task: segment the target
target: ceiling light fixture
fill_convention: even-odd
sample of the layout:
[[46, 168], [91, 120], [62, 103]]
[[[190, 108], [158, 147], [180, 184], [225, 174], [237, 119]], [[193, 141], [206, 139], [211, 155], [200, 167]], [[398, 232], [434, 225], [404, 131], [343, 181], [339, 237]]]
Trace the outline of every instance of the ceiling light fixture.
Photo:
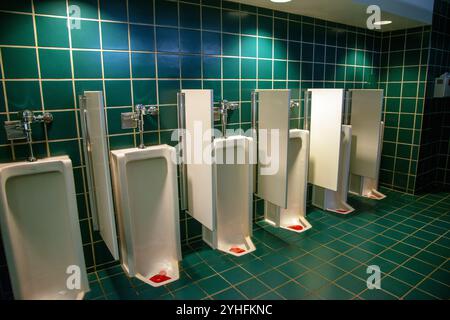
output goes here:
[[372, 24], [380, 26], [383, 25], [387, 25], [392, 23], [392, 21], [388, 20], [380, 20], [382, 21], [377, 21]]
[[291, 0], [270, 0], [271, 2], [278, 3], [284, 3], [291, 2]]

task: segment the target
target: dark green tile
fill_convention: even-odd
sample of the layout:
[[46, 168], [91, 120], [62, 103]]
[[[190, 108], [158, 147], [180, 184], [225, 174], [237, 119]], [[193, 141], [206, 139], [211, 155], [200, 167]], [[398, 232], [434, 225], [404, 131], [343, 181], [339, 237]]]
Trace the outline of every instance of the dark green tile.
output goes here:
[[263, 294], [269, 290], [269, 288], [260, 281], [256, 279], [251, 279], [238, 285], [236, 288], [245, 295], [247, 299], [253, 299]]
[[34, 5], [35, 13], [39, 14], [52, 15], [63, 16], [67, 16], [67, 12], [66, 3], [64, 2], [59, 1], [55, 0], [48, 0], [46, 1], [37, 1]]
[[44, 100], [44, 105], [45, 109], [67, 109], [74, 108], [74, 103], [73, 86], [71, 81], [42, 81], [42, 88]]
[[102, 27], [102, 41], [103, 49], [116, 50], [128, 50], [128, 29], [126, 24], [102, 22], [101, 29]]
[[224, 290], [230, 287], [230, 284], [226, 281], [220, 276], [216, 275], [202, 280], [198, 282], [198, 284], [208, 295], [212, 295], [216, 293]]
[[304, 298], [311, 293], [309, 291], [303, 287], [293, 281], [291, 281], [277, 289], [276, 290], [277, 293], [286, 299], [291, 300], [300, 300]]
[[67, 19], [46, 17], [41, 16], [37, 16], [36, 19], [37, 36], [38, 40], [38, 45], [42, 47], [60, 47], [69, 48], [69, 40], [67, 24]]
[[346, 290], [334, 284], [333, 284], [323, 287], [318, 291], [318, 295], [323, 298], [325, 299], [340, 300], [346, 300], [351, 299], [354, 295]]
[[130, 78], [130, 69], [129, 54], [122, 52], [103, 52], [104, 74], [104, 78]]
[[130, 81], [121, 81], [123, 80], [115, 81], [111, 80], [109, 81], [105, 81], [106, 97], [106, 103], [108, 107], [117, 106], [131, 106], [131, 90]]
[[280, 272], [276, 270], [272, 270], [258, 276], [258, 279], [266, 285], [271, 288], [275, 288], [289, 281], [290, 280], [287, 276]]
[[39, 85], [39, 81], [22, 81], [18, 82], [14, 81], [15, 82], [6, 82], [6, 92], [8, 100], [9, 111], [19, 111], [27, 109], [34, 110], [41, 110], [41, 101]]
[[[156, 80], [133, 80], [133, 86], [134, 104], [156, 104], [157, 100], [156, 99]], [[146, 118], [149, 119], [149, 117]]]
[[304, 287], [310, 290], [317, 290], [322, 287], [330, 283], [331, 282], [314, 271], [310, 271], [306, 273], [305, 273], [296, 279], [298, 283], [299, 283]]
[[74, 75], [75, 78], [83, 78], [87, 79], [94, 78], [98, 78], [96, 79], [102, 78], [101, 59], [101, 52], [80, 51], [74, 50], [73, 53]]
[[69, 139], [77, 137], [77, 128], [75, 115], [75, 111], [65, 111], [61, 112], [52, 112], [53, 118], [53, 122], [49, 125], [47, 125], [47, 131], [49, 140], [62, 139]]
[[223, 291], [217, 294], [212, 297], [215, 300], [245, 300], [245, 297], [235, 289], [231, 288], [228, 289]]
[[64, 79], [72, 78], [71, 66], [70, 57], [70, 52], [65, 50], [39, 49], [39, 56], [41, 72], [41, 77], [45, 79]]
[[153, 19], [153, 2], [155, 1], [149, 0], [128, 0], [129, 20], [131, 22], [140, 23], [153, 24], [154, 20]]
[[[7, 45], [25, 45], [34, 46], [35, 44], [33, 26], [33, 20], [31, 15], [22, 15], [10, 13], [6, 13], [0, 12], [0, 43]], [[10, 30], [14, 30], [14, 32], [10, 32]]]
[[1, 50], [4, 68], [5, 78], [16, 79], [38, 79], [38, 74], [36, 53], [36, 49], [14, 48], [2, 48]]
[[222, 277], [229, 281], [230, 283], [235, 284], [242, 282], [249, 279], [252, 275], [240, 267], [239, 266], [234, 268], [233, 268], [222, 273], [221, 272]]
[[132, 63], [132, 70], [133, 78], [155, 78], [155, 61], [154, 54], [144, 53], [132, 53], [131, 59]]
[[[80, 23], [80, 28], [75, 28], [71, 29], [72, 48], [93, 49], [100, 49], [100, 45], [99, 26], [98, 22], [92, 21], [82, 20]], [[105, 27], [106, 29], [103, 34], [106, 38], [104, 41], [103, 49], [109, 49], [107, 45], [108, 38], [107, 35], [108, 29], [106, 24], [102, 24], [102, 28]]]

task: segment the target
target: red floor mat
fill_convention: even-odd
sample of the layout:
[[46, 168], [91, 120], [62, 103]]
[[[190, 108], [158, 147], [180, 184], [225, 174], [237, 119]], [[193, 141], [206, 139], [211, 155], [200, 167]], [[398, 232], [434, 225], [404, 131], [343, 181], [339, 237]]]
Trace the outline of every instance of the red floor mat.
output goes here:
[[167, 276], [165, 271], [161, 271], [159, 274], [152, 276], [149, 280], [156, 283], [161, 283], [171, 279], [171, 277]]
[[238, 254], [245, 252], [246, 250], [243, 249], [238, 247], [233, 247], [228, 251]]
[[303, 230], [303, 226], [299, 225], [292, 225], [290, 226], [286, 227], [288, 228], [296, 231], [300, 231]]

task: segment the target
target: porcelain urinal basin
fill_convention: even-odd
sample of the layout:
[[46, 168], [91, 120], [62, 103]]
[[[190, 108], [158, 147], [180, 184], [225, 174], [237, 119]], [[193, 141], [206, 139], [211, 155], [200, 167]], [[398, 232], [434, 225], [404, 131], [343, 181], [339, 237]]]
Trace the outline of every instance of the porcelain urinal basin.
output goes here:
[[59, 300], [82, 299], [84, 295], [89, 289], [83, 252], [71, 160], [66, 156], [61, 156], [40, 160], [36, 162], [21, 162], [0, 164], [0, 218], [1, 230], [13, 292], [15, 299], [38, 300]]
[[113, 187], [119, 228], [121, 259], [122, 266], [129, 275], [155, 287], [175, 281], [179, 278], [179, 270], [178, 263], [181, 259], [181, 249], [179, 227], [179, 214], [177, 173], [175, 160], [175, 148], [167, 145], [159, 145], [142, 149], [134, 148], [111, 151]]
[[273, 204], [265, 200], [265, 217], [266, 221], [276, 226], [292, 231], [300, 233], [305, 231], [311, 228], [311, 224], [306, 219], [307, 180], [309, 151], [309, 130], [291, 129], [289, 131], [287, 171], [288, 182], [287, 207], [283, 208]]
[[212, 231], [203, 225], [203, 239], [212, 247], [221, 251], [237, 256], [245, 255], [255, 250], [255, 247], [251, 239], [252, 231], [253, 175], [253, 167], [250, 163], [249, 158], [249, 151], [252, 147], [253, 139], [245, 136], [233, 136], [226, 138], [216, 138], [214, 141], [215, 162], [214, 167], [214, 175], [216, 183], [215, 206], [215, 214]]

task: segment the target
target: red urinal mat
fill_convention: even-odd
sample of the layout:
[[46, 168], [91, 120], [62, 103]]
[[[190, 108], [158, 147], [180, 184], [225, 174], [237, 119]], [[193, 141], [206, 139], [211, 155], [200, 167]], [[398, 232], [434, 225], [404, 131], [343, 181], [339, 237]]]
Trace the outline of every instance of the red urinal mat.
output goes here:
[[247, 251], [243, 249], [238, 247], [233, 247], [228, 251], [235, 253], [235, 254], [239, 254], [244, 252]]
[[159, 274], [152, 276], [149, 280], [155, 283], [161, 283], [167, 281], [171, 279], [171, 277], [167, 276], [165, 271], [161, 271]]
[[288, 228], [296, 231], [300, 231], [303, 230], [303, 226], [299, 225], [292, 225], [290, 226], [286, 227]]

